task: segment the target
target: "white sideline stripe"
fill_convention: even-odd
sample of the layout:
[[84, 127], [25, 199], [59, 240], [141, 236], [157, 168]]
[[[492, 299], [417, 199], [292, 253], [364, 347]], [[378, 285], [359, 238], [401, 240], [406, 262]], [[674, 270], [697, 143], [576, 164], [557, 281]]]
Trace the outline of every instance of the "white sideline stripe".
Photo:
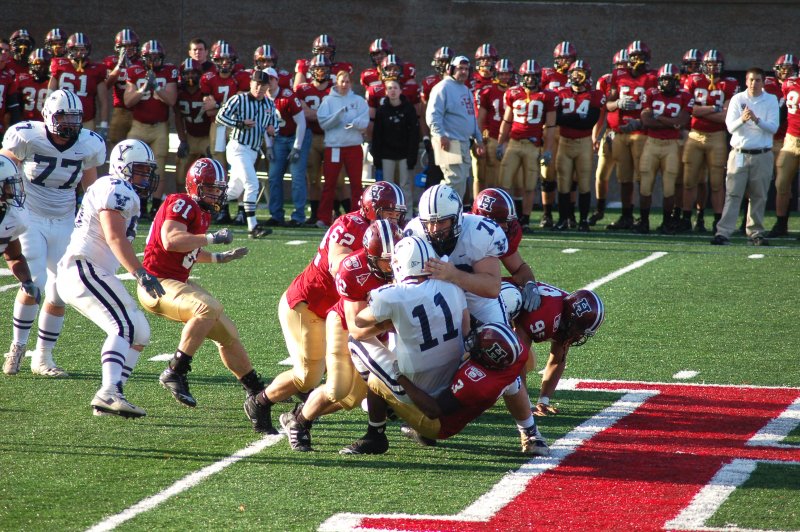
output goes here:
[[674, 374], [673, 378], [677, 380], [689, 379], [695, 377], [700, 373], [698, 371], [690, 370], [681, 370]]
[[301, 240], [291, 240], [286, 242], [286, 245], [298, 246], [307, 243], [307, 241]]
[[567, 254], [573, 254], [578, 252], [581, 250], [574, 248], [567, 248], [563, 250], [562, 249], [562, 253]]
[[426, 519], [486, 522], [500, 510], [523, 492], [531, 479], [557, 466], [585, 442], [633, 412], [651, 397], [660, 393], [656, 391], [637, 391], [626, 394], [613, 404], [586, 421], [552, 444], [549, 457], [537, 457], [522, 465], [518, 470], [506, 475], [485, 494], [456, 515], [442, 516], [407, 514], [365, 514], [343, 513], [334, 515], [321, 524], [319, 530], [323, 532], [350, 530], [366, 531], [371, 529], [358, 526], [362, 518], [392, 518], [422, 520]]
[[761, 259], [765, 257], [765, 255], [763, 254], [752, 254], [748, 256], [748, 258], [753, 259]]
[[282, 439], [284, 435], [267, 435], [232, 455], [199, 470], [183, 478], [160, 492], [141, 501], [120, 513], [110, 516], [87, 530], [90, 532], [98, 532], [111, 530], [140, 514], [156, 507], [170, 498], [183, 492], [198, 484], [206, 478], [219, 472], [242, 459], [253, 455], [261, 451], [265, 448], [274, 445]]
[[13, 275], [13, 274], [10, 269], [6, 268], [0, 268], [0, 276], [9, 276]]
[[173, 356], [173, 354], [169, 353], [165, 353], [157, 355], [156, 355], [148, 359], [150, 361], [170, 361]]
[[798, 398], [783, 412], [777, 417], [773, 419], [758, 431], [746, 444], [748, 446], [767, 446], [783, 448], [796, 449], [800, 446], [780, 443], [785, 438], [800, 425], [800, 398]]
[[625, 267], [615, 271], [601, 278], [586, 285], [583, 289], [592, 290], [615, 279], [648, 263], [667, 255], [667, 252], [654, 252], [646, 258], [636, 261]]
[[19, 287], [19, 283], [18, 283], [13, 284], [0, 286], [0, 292], [4, 292], [9, 291], [13, 289], [18, 289]]

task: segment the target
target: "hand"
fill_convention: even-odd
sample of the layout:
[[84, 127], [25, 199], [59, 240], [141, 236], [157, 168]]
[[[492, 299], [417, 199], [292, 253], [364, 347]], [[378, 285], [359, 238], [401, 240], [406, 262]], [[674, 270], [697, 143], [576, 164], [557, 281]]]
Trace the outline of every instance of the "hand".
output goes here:
[[268, 147], [267, 149], [266, 147], [266, 155], [267, 159], [271, 162], [275, 159], [274, 151], [272, 147]]
[[541, 417], [546, 417], [551, 415], [555, 415], [558, 413], [558, 409], [550, 405], [545, 405], [542, 403], [537, 403], [536, 408], [532, 410], [533, 415]]
[[398, 378], [402, 375], [399, 369], [399, 364], [397, 360], [395, 359], [392, 363], [392, 365], [390, 373], [390, 378], [397, 382]]
[[273, 137], [274, 137], [276, 133], [275, 130], [274, 126], [270, 125], [267, 128], [267, 132], [268, 136]]
[[136, 270], [133, 274], [139, 284], [147, 293], [152, 299], [157, 299], [166, 294], [165, 291], [157, 278], [147, 272], [144, 268], [141, 268]]
[[117, 67], [122, 68], [127, 67], [129, 63], [128, 60], [126, 51], [123, 47], [120, 51], [117, 64]]
[[619, 131], [625, 133], [630, 133], [639, 130], [641, 127], [641, 121], [636, 119], [632, 119], [623, 125], [619, 127]]
[[244, 128], [248, 129], [252, 128], [255, 124], [255, 121], [250, 119], [246, 119], [248, 120], [243, 120], [242, 123]]
[[637, 108], [637, 103], [633, 98], [621, 96], [617, 101], [618, 108], [622, 110], [627, 111], [633, 110]]
[[505, 144], [498, 144], [498, 145], [495, 152], [496, 159], [501, 162], [503, 158], [507, 147], [508, 146], [504, 143]]
[[430, 139], [429, 137], [425, 137], [424, 139], [423, 137], [423, 145], [426, 151], [431, 152], [433, 148], [432, 149], [432, 144]]
[[20, 284], [20, 289], [28, 296], [34, 299], [37, 305], [41, 300], [41, 292], [39, 288], [34, 284], [32, 280], [28, 280]]
[[534, 311], [540, 307], [541, 303], [541, 295], [539, 291], [537, 283], [534, 281], [528, 281], [523, 288], [522, 292], [523, 308], [528, 312]]
[[147, 79], [146, 90], [153, 92], [155, 92], [157, 86], [156, 79], [154, 72], [152, 70], [147, 72], [146, 79]]
[[375, 181], [383, 181], [384, 177], [383, 176], [383, 170], [380, 168], [376, 168], [375, 171]]
[[483, 158], [486, 154], [486, 148], [484, 144], [477, 144], [474, 149], [476, 157], [479, 158]]
[[96, 126], [95, 129], [95, 133], [96, 133], [101, 136], [104, 141], [107, 140], [108, 133], [109, 129], [107, 126]]
[[287, 158], [292, 163], [296, 162], [300, 159], [301, 155], [300, 150], [296, 148], [292, 148]]
[[176, 153], [177, 157], [178, 158], [182, 159], [187, 157], [188, 156], [188, 152], [189, 146], [187, 141], [180, 141], [180, 143]]
[[215, 254], [218, 263], [226, 263], [243, 258], [245, 256], [249, 253], [249, 249], [245, 247], [242, 247]]
[[425, 271], [430, 273], [430, 278], [452, 282], [456, 279], [459, 271], [453, 263], [436, 258], [432, 258], [427, 261], [425, 268]]
[[440, 141], [441, 147], [444, 151], [449, 151], [450, 145], [450, 139], [446, 137], [440, 137]]
[[228, 244], [232, 243], [233, 239], [233, 233], [228, 228], [224, 228], [219, 230], [214, 233], [211, 233], [212, 237], [212, 244]]
[[714, 112], [717, 113], [722, 112], [723, 108], [723, 105], [719, 104], [715, 104], [714, 107]]
[[552, 153], [549, 151], [543, 151], [540, 156], [539, 160], [541, 165], [548, 166], [551, 164], [552, 160]]

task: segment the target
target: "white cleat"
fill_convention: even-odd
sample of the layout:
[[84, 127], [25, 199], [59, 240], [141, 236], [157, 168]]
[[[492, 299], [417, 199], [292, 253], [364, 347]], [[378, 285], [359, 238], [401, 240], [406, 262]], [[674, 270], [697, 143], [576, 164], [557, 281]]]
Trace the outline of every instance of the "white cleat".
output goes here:
[[68, 377], [68, 373], [63, 369], [58, 366], [55, 363], [49, 364], [45, 362], [40, 364], [33, 364], [32, 362], [31, 369], [32, 373], [38, 375], [49, 377], [57, 378], [61, 378]]
[[22, 359], [25, 355], [26, 347], [20, 344], [12, 343], [10, 347], [9, 352], [5, 354], [5, 360], [3, 366], [3, 372], [8, 375], [16, 375], [19, 371], [20, 366]]
[[542, 457], [550, 456], [550, 448], [536, 426], [535, 425], [530, 428], [520, 432], [521, 444], [521, 451], [525, 454]]
[[146, 416], [145, 410], [139, 407], [134, 405], [127, 400], [122, 392], [121, 386], [118, 386], [117, 390], [111, 391], [98, 391], [91, 402], [91, 406], [95, 409], [95, 415], [111, 414], [129, 418], [136, 418]]

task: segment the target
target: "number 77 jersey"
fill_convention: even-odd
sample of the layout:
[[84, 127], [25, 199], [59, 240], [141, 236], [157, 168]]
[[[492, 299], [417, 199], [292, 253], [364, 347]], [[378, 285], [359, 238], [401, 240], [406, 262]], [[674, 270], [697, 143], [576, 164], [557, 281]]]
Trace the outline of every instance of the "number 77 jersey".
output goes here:
[[15, 124], [7, 131], [3, 140], [3, 148], [8, 150], [22, 162], [22, 169], [25, 176], [26, 207], [33, 213], [47, 218], [61, 218], [75, 214], [75, 194], [74, 190], [82, 176], [84, 170], [97, 167], [105, 162], [106, 146], [102, 138], [93, 131], [82, 129], [77, 139], [60, 151], [49, 139], [44, 122], [26, 122]]

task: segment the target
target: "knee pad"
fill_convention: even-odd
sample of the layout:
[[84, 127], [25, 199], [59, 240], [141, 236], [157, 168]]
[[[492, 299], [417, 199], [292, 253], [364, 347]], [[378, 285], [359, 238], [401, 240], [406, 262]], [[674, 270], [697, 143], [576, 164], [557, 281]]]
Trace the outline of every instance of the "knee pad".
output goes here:
[[552, 180], [547, 180], [549, 181], [543, 181], [542, 184], [542, 191], [547, 193], [551, 192], [555, 192], [557, 188], [557, 184], [556, 181]]
[[518, 376], [513, 382], [506, 387], [502, 394], [505, 397], [510, 397], [516, 395], [520, 391], [522, 387], [521, 378]]
[[137, 309], [135, 313], [131, 313], [131, 317], [134, 329], [133, 340], [133, 345], [140, 345], [145, 346], [149, 345], [150, 335], [150, 328], [149, 323], [143, 312]]
[[223, 313], [223, 308], [220, 302], [212, 297], [203, 297], [203, 295], [196, 298], [196, 302], [194, 312], [195, 316], [204, 319], [218, 320]]

